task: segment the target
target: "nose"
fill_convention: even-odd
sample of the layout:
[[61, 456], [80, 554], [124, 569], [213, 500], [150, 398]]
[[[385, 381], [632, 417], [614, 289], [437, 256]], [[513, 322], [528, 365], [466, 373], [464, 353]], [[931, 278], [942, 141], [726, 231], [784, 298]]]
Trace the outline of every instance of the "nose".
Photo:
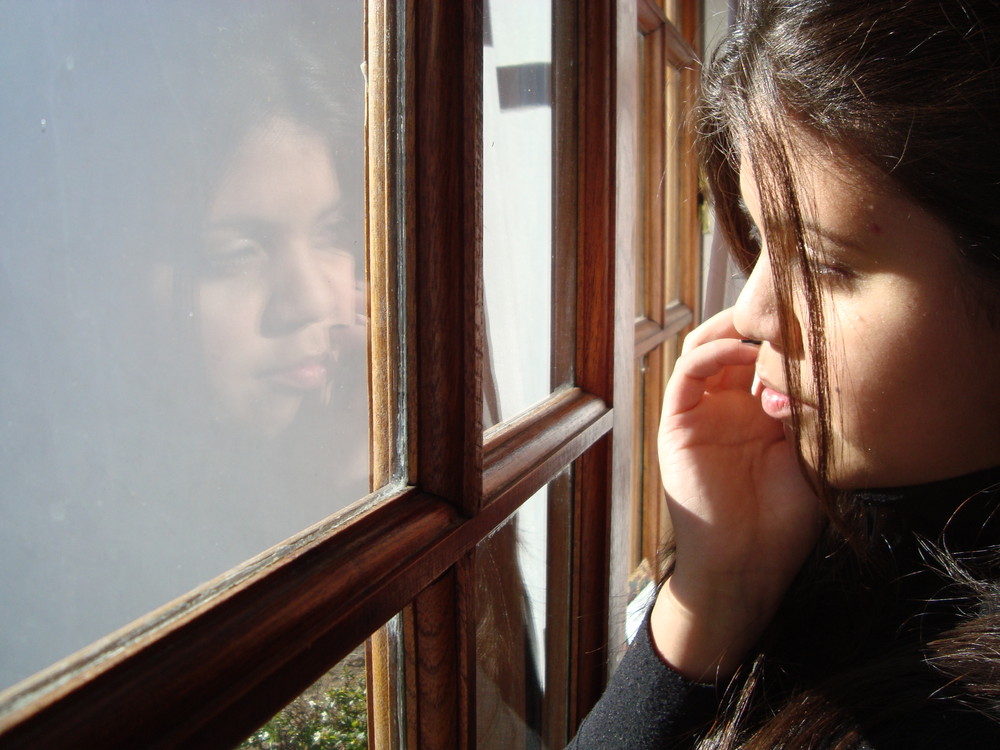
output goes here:
[[763, 249], [738, 297], [733, 310], [733, 323], [740, 335], [746, 338], [765, 341], [778, 348], [781, 343], [780, 312], [768, 253]]
[[269, 301], [265, 310], [262, 325], [264, 336], [284, 335], [319, 322], [332, 326], [352, 324], [354, 315], [353, 260], [348, 254], [314, 249], [305, 242], [302, 246], [289, 249], [274, 271]]

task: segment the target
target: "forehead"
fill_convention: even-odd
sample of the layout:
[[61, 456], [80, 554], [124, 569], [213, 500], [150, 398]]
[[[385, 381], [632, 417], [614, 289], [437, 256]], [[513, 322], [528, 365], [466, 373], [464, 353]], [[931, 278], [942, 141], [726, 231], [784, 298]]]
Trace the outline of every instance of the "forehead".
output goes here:
[[[739, 150], [739, 188], [745, 207], [759, 226], [764, 208], [761, 203], [768, 195], [773, 196], [771, 209], [775, 219], [783, 220], [790, 211], [777, 196], [793, 194], [804, 220], [830, 219], [830, 212], [847, 212], [855, 214], [868, 214], [875, 210], [909, 213], [919, 208], [901, 193], [893, 181], [873, 165], [846, 148], [814, 135], [800, 128], [786, 130], [778, 154], [771, 148], [766, 156], [742, 143]], [[790, 179], [791, 185], [784, 185], [785, 179]]]
[[[870, 270], [904, 276], [919, 274], [919, 268], [930, 268], [954, 281], [959, 255], [951, 230], [922, 206], [904, 194], [892, 180], [873, 165], [842, 149], [833, 148], [815, 138], [800, 137], [791, 141], [786, 149], [792, 190], [802, 224], [803, 238], [809, 248], [837, 254]], [[769, 232], [765, 224], [791, 222], [793, 215], [775, 178], [783, 171], [764, 164], [759, 175], [753, 166], [758, 163], [749, 149], [743, 149], [740, 167], [740, 191], [749, 217], [763, 233]]]

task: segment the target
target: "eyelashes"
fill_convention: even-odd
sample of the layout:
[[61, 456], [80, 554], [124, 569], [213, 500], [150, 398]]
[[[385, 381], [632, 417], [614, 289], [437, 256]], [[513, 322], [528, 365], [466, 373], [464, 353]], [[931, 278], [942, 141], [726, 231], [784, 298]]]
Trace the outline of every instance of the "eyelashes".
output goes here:
[[[808, 273], [827, 283], [848, 283], [857, 279], [858, 275], [854, 268], [829, 251], [821, 239], [812, 238], [805, 241], [805, 262]], [[750, 246], [746, 248], [747, 253], [755, 259], [749, 269], [737, 272], [731, 275], [731, 279], [745, 281], [761, 253], [765, 252], [765, 245], [763, 237], [755, 222], [748, 220], [746, 224], [746, 236]]]

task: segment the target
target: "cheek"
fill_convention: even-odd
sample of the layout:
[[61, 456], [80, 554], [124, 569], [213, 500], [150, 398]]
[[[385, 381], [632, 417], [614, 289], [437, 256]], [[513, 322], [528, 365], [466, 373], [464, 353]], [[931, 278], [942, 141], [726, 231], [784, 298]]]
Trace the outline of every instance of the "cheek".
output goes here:
[[199, 319], [202, 347], [209, 370], [238, 368], [244, 360], [252, 357], [256, 344], [260, 339], [260, 324], [263, 307], [263, 295], [249, 285], [233, 283], [204, 284], [199, 297]]
[[349, 257], [337, 257], [323, 259], [322, 266], [323, 277], [329, 285], [333, 299], [332, 323], [336, 325], [350, 325], [354, 323], [357, 303], [357, 294], [355, 288], [355, 275], [353, 258]]

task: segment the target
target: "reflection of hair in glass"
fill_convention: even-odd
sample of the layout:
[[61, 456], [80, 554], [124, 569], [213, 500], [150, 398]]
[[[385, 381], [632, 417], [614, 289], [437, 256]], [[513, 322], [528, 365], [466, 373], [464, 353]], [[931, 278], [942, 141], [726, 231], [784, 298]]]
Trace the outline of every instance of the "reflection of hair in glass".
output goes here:
[[[793, 182], [798, 129], [870, 164], [890, 182], [948, 226], [964, 259], [970, 314], [998, 321], [1000, 268], [1000, 180], [1000, 92], [995, 79], [1000, 54], [1000, 4], [989, 2], [906, 0], [871, 3], [866, 0], [759, 0], [742, 4], [739, 23], [706, 72], [699, 122], [700, 145], [720, 227], [747, 268], [760, 250], [739, 196], [740, 159], [749, 158], [762, 204], [763, 226], [780, 306], [783, 341], [792, 341], [792, 288], [801, 288], [808, 304], [804, 324], [813, 361], [820, 422], [818, 471], [833, 524], [814, 561], [805, 568], [772, 628], [759, 661], [740, 680], [731, 705], [706, 742], [706, 747], [799, 747], [825, 737], [824, 747], [856, 747], [854, 707], [863, 712], [868, 700], [888, 712], [914, 710], [920, 699], [897, 690], [931, 675], [921, 653], [864, 654], [867, 624], [887, 621], [897, 628], [891, 607], [899, 605], [899, 582], [891, 540], [899, 538], [891, 517], [827, 487], [831, 436], [830, 391], [820, 296], [822, 289], [807, 258], [802, 217], [806, 207]], [[802, 636], [821, 640], [829, 659], [815, 659], [831, 673], [811, 675], [818, 690], [797, 692], [775, 718], [770, 692], [782, 679], [781, 655], [803, 649]], [[968, 669], [969, 692], [987, 687], [976, 683], [984, 670], [971, 664], [982, 656], [978, 648], [944, 637], [933, 649], [939, 658]], [[787, 381], [795, 393], [802, 391], [796, 357], [784, 357]], [[974, 573], [987, 579], [994, 570], [970, 560]], [[796, 438], [802, 421], [795, 412]]]
[[[275, 16], [286, 22], [290, 11], [260, 3], [233, 7], [199, 6], [195, 14], [187, 4], [166, 3], [82, 10], [82, 17], [66, 25], [67, 64], [58, 71], [52, 87], [51, 134], [60, 144], [58, 168], [63, 185], [63, 232], [73, 238], [65, 250], [92, 271], [76, 281], [80, 299], [87, 299], [111, 343], [119, 341], [123, 350], [110, 356], [116, 361], [145, 360], [159, 376], [139, 380], [143, 388], [168, 389], [194, 400], [208, 398], [198, 347], [199, 312], [197, 289], [204, 267], [204, 227], [206, 210], [239, 144], [250, 132], [281, 116], [323, 136], [344, 184], [360, 182], [360, 86], [343, 75], [345, 67], [357, 70], [359, 44], [331, 43], [319, 19], [330, 19], [330, 10], [310, 16], [306, 7], [298, 11], [316, 23], [300, 25], [300, 34], [275, 33]], [[162, 316], [151, 304], [149, 275], [155, 264], [168, 268], [159, 291], [169, 298], [170, 315]], [[360, 196], [346, 190], [344, 215], [357, 217]], [[115, 31], [113, 44], [94, 30], [102, 24]], [[206, 414], [205, 408], [193, 403], [190, 415]]]
[[[74, 3], [5, 3], [0, 31], [0, 66], [13, 84], [0, 89], [0, 133], [4, 138], [4, 169], [0, 170], [0, 327], [5, 351], [0, 376], [0, 459], [5, 485], [0, 545], [11, 563], [38, 562], [0, 587], [0, 598], [11, 611], [27, 613], [0, 645], [0, 687], [68, 653], [360, 497], [368, 489], [364, 468], [349, 475], [338, 438], [365, 447], [366, 404], [337, 404], [336, 414], [317, 409], [267, 445], [213, 423], [200, 339], [198, 286], [202, 283], [205, 223], [209, 205], [247, 134], [280, 117], [323, 139], [344, 190], [346, 217], [361, 213], [361, 3], [194, 2]], [[161, 268], [168, 267], [169, 315], [155, 293]], [[360, 256], [360, 239], [347, 248]]]
[[[198, 291], [204, 272], [205, 222], [209, 204], [246, 135], [281, 116], [324, 139], [343, 188], [342, 215], [356, 222], [346, 249], [360, 255], [361, 114], [360, 11], [332, 8], [330, 3], [162, 3], [90, 4], [52, 14], [39, 3], [4, 9], [10, 21], [2, 59], [21, 86], [5, 89], [3, 132], [10, 157], [0, 179], [6, 213], [19, 219], [0, 225], [4, 281], [14, 292], [3, 297], [5, 346], [12, 361], [23, 363], [20, 371], [4, 365], [4, 396], [65, 464], [66, 483], [78, 494], [89, 483], [79, 478], [102, 465], [132, 465], [138, 478], [151, 461], [201, 453], [219, 442], [200, 343]], [[56, 426], [42, 438], [47, 419], [31, 415], [52, 415]], [[156, 290], [169, 299], [167, 315]], [[37, 48], [42, 37], [51, 41], [48, 49]]]

